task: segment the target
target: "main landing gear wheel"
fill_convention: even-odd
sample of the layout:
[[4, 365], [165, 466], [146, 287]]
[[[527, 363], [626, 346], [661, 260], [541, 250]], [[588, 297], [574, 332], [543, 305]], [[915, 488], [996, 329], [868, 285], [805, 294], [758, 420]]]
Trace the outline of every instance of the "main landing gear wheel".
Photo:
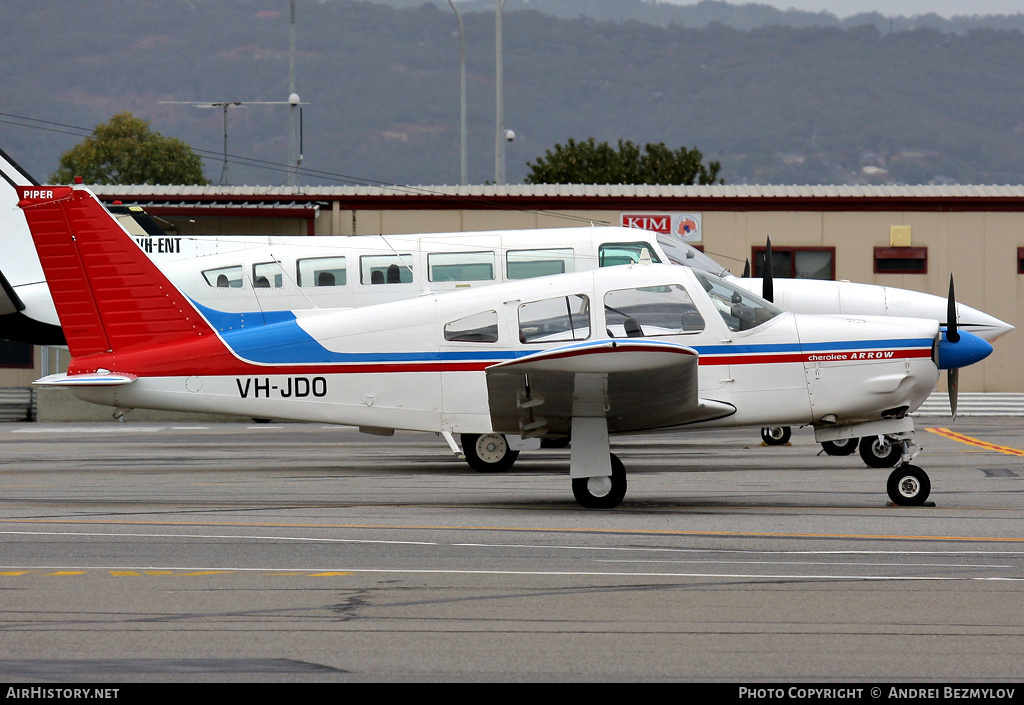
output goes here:
[[791, 437], [791, 427], [766, 427], [761, 429], [761, 436], [762, 440], [766, 445], [773, 446], [779, 446], [784, 445], [790, 441]]
[[478, 472], [502, 472], [511, 468], [520, 452], [510, 448], [506, 439], [503, 435], [494, 433], [488, 434], [462, 434], [461, 439], [466, 460], [472, 469]]
[[916, 466], [908, 464], [896, 468], [890, 475], [887, 482], [887, 492], [890, 499], [894, 504], [905, 506], [922, 506], [930, 494], [930, 481], [928, 476], [923, 470]]
[[862, 439], [859, 444], [859, 449], [861, 457], [868, 466], [874, 468], [880, 468], [893, 467], [902, 457], [902, 444], [887, 436], [870, 436]]
[[600, 477], [578, 478], [572, 479], [572, 491], [577, 501], [582, 507], [590, 509], [609, 509], [618, 506], [625, 495], [627, 487], [626, 474], [623, 464], [616, 455], [610, 454], [612, 473], [610, 477], [604, 476]]
[[821, 443], [823, 449], [825, 453], [831, 456], [844, 456], [852, 454], [857, 450], [859, 442], [858, 438], [849, 438], [847, 439], [841, 439], [834, 441], [826, 441]]

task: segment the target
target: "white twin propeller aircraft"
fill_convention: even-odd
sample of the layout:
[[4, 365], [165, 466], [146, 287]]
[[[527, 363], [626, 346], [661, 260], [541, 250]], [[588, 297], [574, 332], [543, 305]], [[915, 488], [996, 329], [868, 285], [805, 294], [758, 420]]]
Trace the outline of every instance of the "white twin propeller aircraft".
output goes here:
[[933, 391], [940, 369], [955, 369], [985, 358], [992, 346], [968, 332], [945, 331], [932, 319], [799, 315], [788, 312], [733, 283], [696, 269], [660, 264], [618, 266], [538, 278], [349, 309], [310, 309], [267, 313], [256, 326], [239, 313], [223, 312], [196, 302], [176, 288], [86, 188], [20, 186], [20, 200], [72, 358], [67, 373], [43, 378], [38, 384], [67, 387], [84, 400], [116, 407], [193, 411], [343, 424], [384, 435], [400, 429], [441, 433], [454, 448], [453, 434], [464, 434], [467, 456], [505, 456], [505, 437], [572, 438], [570, 464], [573, 494], [583, 507], [617, 507], [626, 493], [626, 470], [609, 449], [609, 434], [683, 429], [812, 425], [819, 441], [885, 434], [903, 442], [902, 461], [889, 478], [888, 496], [898, 504], [923, 504], [930, 490], [927, 475], [911, 463], [909, 416]]

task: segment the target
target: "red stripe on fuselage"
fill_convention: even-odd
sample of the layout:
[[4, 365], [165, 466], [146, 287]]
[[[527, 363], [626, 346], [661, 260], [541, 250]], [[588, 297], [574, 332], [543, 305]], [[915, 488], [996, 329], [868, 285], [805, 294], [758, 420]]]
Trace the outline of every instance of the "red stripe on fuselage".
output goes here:
[[[205, 336], [201, 339], [133, 351], [95, 354], [74, 359], [69, 367], [69, 374], [93, 373], [100, 368], [140, 376], [167, 377], [290, 374], [353, 374], [471, 372], [482, 371], [498, 363], [494, 360], [476, 361], [452, 361], [286, 364], [265, 365], [246, 361], [235, 356], [226, 350], [221, 340], [215, 336]], [[733, 365], [804, 364], [812, 362], [855, 363], [927, 358], [931, 356], [929, 348], [895, 350], [770, 354], [704, 355], [699, 357], [699, 364], [708, 366]], [[584, 353], [567, 351], [565, 357]]]

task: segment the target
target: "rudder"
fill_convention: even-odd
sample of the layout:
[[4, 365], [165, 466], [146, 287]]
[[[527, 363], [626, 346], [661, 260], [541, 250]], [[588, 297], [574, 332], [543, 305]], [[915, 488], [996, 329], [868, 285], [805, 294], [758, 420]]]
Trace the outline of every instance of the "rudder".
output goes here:
[[140, 347], [180, 342], [214, 333], [183, 294], [174, 287], [95, 197], [87, 189], [63, 186], [19, 187], [19, 206], [23, 209], [72, 355], [76, 357], [96, 353], [118, 352]]

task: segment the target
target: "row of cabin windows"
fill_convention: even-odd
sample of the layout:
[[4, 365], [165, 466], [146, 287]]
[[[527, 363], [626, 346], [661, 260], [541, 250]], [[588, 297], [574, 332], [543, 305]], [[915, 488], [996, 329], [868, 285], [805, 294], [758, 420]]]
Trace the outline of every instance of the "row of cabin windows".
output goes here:
[[[478, 252], [432, 253], [427, 255], [428, 282], [453, 282], [494, 281], [498, 257], [491, 251]], [[575, 254], [572, 247], [508, 251], [505, 260], [506, 276], [510, 281], [571, 272], [575, 270]], [[359, 256], [359, 282], [365, 285], [408, 284], [413, 282], [412, 254]], [[296, 263], [296, 283], [301, 287], [347, 286], [348, 258], [343, 256], [298, 259]], [[646, 242], [607, 243], [600, 246], [598, 258], [600, 267], [636, 263], [648, 256], [653, 263], [661, 261]], [[253, 264], [252, 279], [254, 288], [281, 288], [284, 284], [284, 271], [278, 262]], [[204, 277], [209, 285], [215, 287], [242, 288], [244, 279], [242, 265], [203, 270]]]
[[[497, 256], [492, 252], [428, 253], [428, 281], [433, 282], [451, 282], [494, 281]], [[801, 278], [835, 280], [835, 248], [772, 247], [772, 275], [779, 278]], [[556, 249], [510, 251], [506, 258], [506, 274], [509, 281], [574, 271], [575, 253], [570, 247]], [[413, 283], [411, 255], [360, 256], [360, 283], [365, 284], [386, 284]], [[346, 256], [302, 259], [297, 261], [297, 282], [302, 287], [343, 286], [347, 284]], [[928, 258], [926, 247], [875, 247], [874, 252], [874, 273], [926, 274]], [[640, 260], [647, 243], [614, 243], [601, 246], [598, 258], [600, 267], [634, 263]], [[253, 285], [257, 288], [279, 288], [283, 286], [283, 272], [279, 263], [257, 263], [253, 268]], [[242, 266], [233, 266], [202, 272], [210, 285], [239, 288], [243, 286]], [[757, 246], [754, 250], [753, 277], [765, 276], [765, 248]], [[1018, 272], [1024, 274], [1024, 248], [1019, 248]], [[659, 261], [656, 254], [650, 252], [652, 261]]]
[[[684, 287], [674, 284], [669, 285], [610, 291], [604, 296], [605, 333], [609, 338], [650, 337], [696, 333], [704, 329], [705, 323]], [[541, 343], [583, 341], [591, 337], [591, 301], [588, 295], [576, 294], [520, 304], [518, 311], [518, 336], [521, 343]], [[447, 341], [492, 343], [498, 341], [498, 314], [494, 309], [446, 323], [443, 335]]]

